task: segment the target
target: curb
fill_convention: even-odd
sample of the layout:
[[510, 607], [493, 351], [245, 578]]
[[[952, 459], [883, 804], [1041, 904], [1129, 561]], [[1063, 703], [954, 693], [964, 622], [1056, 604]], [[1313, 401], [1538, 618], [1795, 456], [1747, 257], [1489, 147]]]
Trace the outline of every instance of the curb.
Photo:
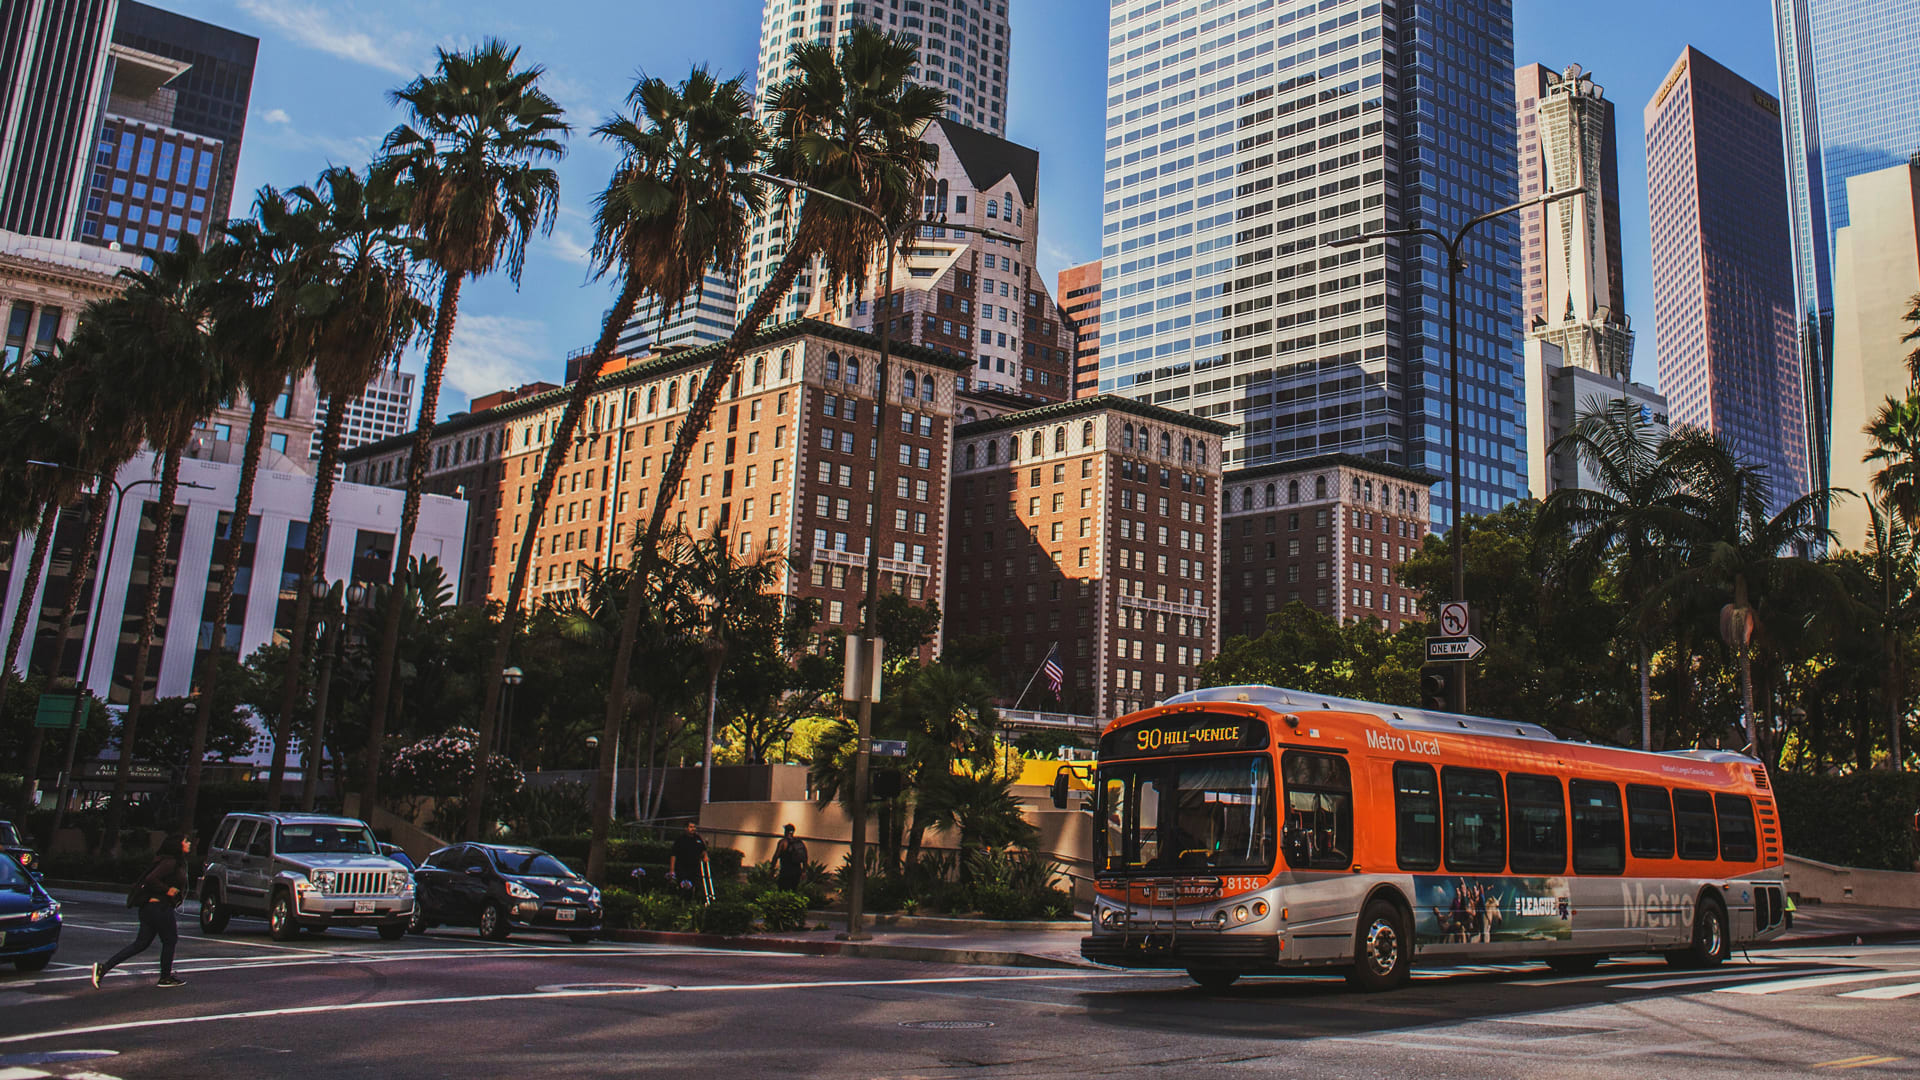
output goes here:
[[1900, 943], [1920, 939], [1920, 927], [1888, 930], [1868, 930], [1849, 933], [1843, 932], [1780, 938], [1763, 944], [1767, 948], [1789, 948], [1818, 947]]
[[856, 957], [979, 966], [1062, 969], [1076, 969], [1087, 966], [1058, 958], [1011, 951], [949, 948], [933, 946], [899, 945], [873, 942], [816, 941], [744, 936], [734, 937], [700, 933], [642, 930], [615, 930], [602, 933], [602, 939], [625, 942], [694, 946], [728, 951], [781, 953], [828, 957]]

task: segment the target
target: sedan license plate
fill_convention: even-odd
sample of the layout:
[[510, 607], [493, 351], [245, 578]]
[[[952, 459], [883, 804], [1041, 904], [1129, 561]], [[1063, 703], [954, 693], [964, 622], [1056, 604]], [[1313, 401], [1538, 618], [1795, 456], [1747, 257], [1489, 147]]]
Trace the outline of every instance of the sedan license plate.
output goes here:
[[366, 900], [354, 900], [354, 914], [373, 914], [375, 911], [375, 901], [368, 899]]
[[556, 920], [561, 922], [576, 921], [577, 911], [571, 908], [558, 908], [555, 914]]

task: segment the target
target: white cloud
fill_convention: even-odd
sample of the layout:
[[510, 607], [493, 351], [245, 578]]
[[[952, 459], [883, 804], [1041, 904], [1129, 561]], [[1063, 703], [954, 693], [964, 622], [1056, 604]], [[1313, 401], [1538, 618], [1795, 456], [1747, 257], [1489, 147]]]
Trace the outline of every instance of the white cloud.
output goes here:
[[501, 315], [462, 313], [456, 322], [447, 365], [440, 411], [443, 416], [449, 411], [448, 395], [468, 398], [531, 382], [538, 376], [542, 360], [551, 360], [546, 343], [553, 338], [542, 321]]
[[264, 113], [261, 118], [266, 122], [279, 125], [291, 125], [291, 119], [288, 113], [283, 109], [275, 108]]
[[327, 10], [295, 0], [237, 0], [240, 8], [297, 42], [313, 49], [405, 77], [416, 75], [421, 68], [406, 55], [410, 35], [382, 33], [378, 36], [343, 24], [343, 15], [351, 16], [354, 21], [365, 21], [356, 14], [336, 9]]

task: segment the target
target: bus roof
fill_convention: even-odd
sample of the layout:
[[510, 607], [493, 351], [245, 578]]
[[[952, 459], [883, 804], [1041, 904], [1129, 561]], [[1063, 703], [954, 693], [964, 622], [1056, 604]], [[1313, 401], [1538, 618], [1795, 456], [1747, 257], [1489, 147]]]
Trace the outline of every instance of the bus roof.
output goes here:
[[[1540, 725], [1370, 702], [1265, 685], [1240, 685], [1208, 688], [1176, 695], [1160, 703], [1164, 706], [1212, 703], [1237, 703], [1259, 705], [1278, 711], [1341, 711], [1375, 715], [1390, 727], [1407, 730], [1466, 733], [1538, 741], [1563, 742], [1555, 734]], [[1685, 757], [1710, 763], [1731, 764], [1745, 763], [1760, 764], [1758, 760], [1742, 753], [1722, 750], [1693, 749], [1661, 752], [1658, 756]]]

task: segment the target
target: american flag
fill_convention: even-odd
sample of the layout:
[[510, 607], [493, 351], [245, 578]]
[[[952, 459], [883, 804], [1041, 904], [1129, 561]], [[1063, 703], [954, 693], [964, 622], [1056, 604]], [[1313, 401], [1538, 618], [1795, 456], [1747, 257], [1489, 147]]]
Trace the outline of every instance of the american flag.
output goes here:
[[1064, 673], [1057, 656], [1057, 645], [1050, 648], [1042, 669], [1051, 690], [1056, 697], [1061, 693]]

